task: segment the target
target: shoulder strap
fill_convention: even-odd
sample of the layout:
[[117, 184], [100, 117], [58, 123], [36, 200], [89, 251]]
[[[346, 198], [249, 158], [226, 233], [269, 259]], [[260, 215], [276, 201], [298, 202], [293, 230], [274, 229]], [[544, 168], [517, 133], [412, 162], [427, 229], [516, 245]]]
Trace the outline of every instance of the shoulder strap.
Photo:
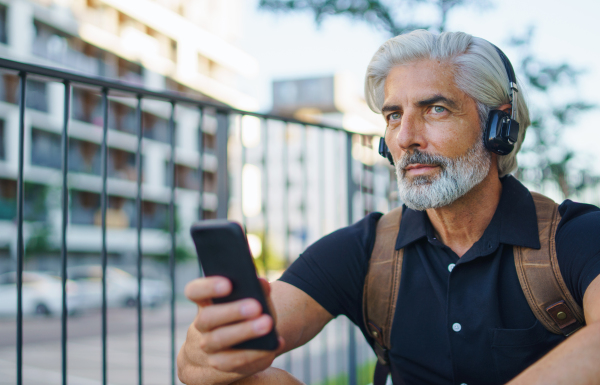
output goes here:
[[551, 332], [568, 336], [580, 328], [585, 324], [583, 312], [581, 308], [574, 299], [566, 286], [561, 274], [557, 260], [555, 240], [556, 229], [561, 218], [558, 209], [558, 204], [549, 198], [537, 193], [531, 192], [535, 204], [541, 248], [539, 250], [522, 247], [513, 247], [516, 269], [521, 286], [529, 305], [537, 319]]
[[371, 256], [363, 290], [363, 311], [364, 323], [369, 334], [375, 341], [375, 349], [379, 362], [386, 366], [389, 362], [387, 354], [391, 346], [390, 339], [392, 323], [395, 311], [399, 287], [403, 256], [403, 249], [395, 251], [395, 244], [399, 229], [402, 212], [402, 207], [398, 207], [381, 217], [377, 225], [375, 243]]

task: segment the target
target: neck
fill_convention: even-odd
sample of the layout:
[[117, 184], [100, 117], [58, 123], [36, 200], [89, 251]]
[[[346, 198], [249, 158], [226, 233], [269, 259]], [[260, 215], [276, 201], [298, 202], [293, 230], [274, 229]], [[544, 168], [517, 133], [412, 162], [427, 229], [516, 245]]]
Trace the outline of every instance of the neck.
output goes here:
[[466, 194], [451, 204], [440, 208], [426, 210], [428, 216], [439, 239], [461, 257], [471, 248], [474, 243], [480, 239], [492, 219], [500, 200], [502, 185], [499, 179], [497, 169], [494, 163], [489, 173], [485, 179]]

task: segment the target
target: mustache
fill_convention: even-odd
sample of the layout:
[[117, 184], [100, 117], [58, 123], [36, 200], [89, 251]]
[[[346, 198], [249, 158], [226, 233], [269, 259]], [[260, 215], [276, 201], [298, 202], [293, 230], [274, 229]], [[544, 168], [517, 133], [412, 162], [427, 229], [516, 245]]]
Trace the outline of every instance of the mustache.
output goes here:
[[423, 164], [436, 166], [440, 166], [443, 168], [447, 167], [451, 162], [448, 158], [438, 155], [426, 153], [416, 149], [409, 153], [405, 153], [399, 161], [398, 164], [399, 168], [403, 170], [407, 167], [412, 164]]

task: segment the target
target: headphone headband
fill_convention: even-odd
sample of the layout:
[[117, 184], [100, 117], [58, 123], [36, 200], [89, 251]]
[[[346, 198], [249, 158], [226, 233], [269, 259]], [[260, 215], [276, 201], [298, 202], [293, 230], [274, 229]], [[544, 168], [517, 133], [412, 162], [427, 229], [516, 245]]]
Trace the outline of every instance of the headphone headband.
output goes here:
[[516, 120], [517, 118], [517, 113], [518, 105], [517, 107], [518, 95], [518, 90], [515, 73], [511, 63], [506, 55], [494, 44], [490, 43], [496, 50], [505, 68], [509, 81], [509, 85], [510, 91], [509, 95], [511, 102], [511, 119]]

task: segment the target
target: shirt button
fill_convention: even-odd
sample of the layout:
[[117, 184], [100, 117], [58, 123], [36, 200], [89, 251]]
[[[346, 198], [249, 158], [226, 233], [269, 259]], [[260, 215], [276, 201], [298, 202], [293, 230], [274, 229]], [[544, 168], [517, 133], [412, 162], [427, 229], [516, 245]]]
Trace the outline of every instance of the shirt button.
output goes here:
[[459, 332], [461, 329], [462, 328], [460, 323], [455, 323], [452, 325], [452, 329], [456, 332]]
[[452, 272], [453, 268], [454, 270], [455, 265], [456, 264], [452, 263], [447, 266], [449, 267], [447, 267], [449, 272]]

